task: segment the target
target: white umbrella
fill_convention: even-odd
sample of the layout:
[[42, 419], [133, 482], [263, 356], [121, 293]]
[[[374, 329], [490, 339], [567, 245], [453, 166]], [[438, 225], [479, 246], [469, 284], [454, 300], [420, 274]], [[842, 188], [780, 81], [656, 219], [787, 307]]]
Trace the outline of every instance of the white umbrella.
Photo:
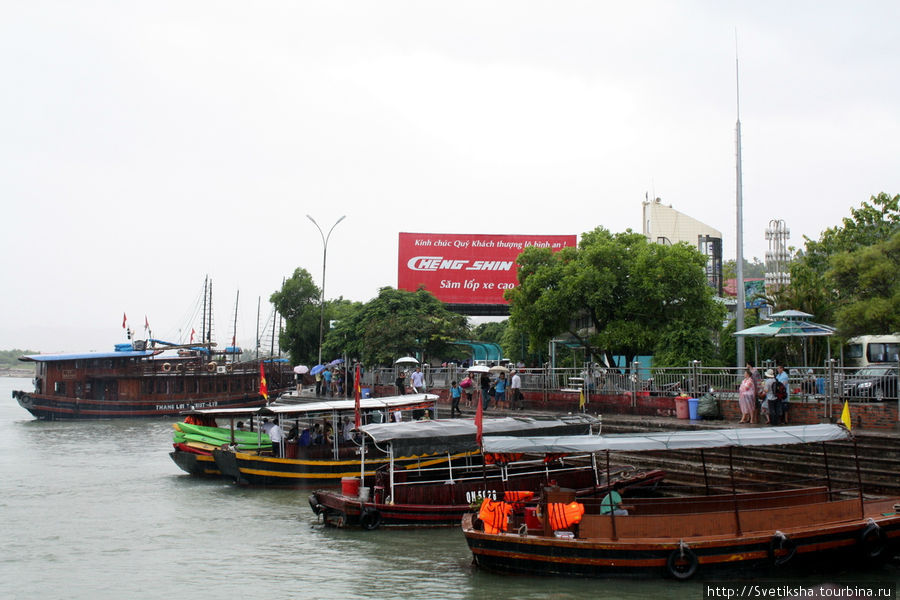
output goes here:
[[419, 361], [413, 357], [408, 356], [397, 359], [394, 364], [419, 364]]
[[469, 367], [468, 372], [481, 373], [486, 373], [490, 372], [490, 369], [485, 365], [475, 365], [471, 367]]
[[306, 366], [302, 365], [298, 365], [293, 368], [293, 372], [297, 374], [305, 374], [309, 372], [309, 368]]
[[503, 366], [497, 365], [495, 366], [490, 367], [489, 371], [493, 373], [509, 373], [509, 369]]

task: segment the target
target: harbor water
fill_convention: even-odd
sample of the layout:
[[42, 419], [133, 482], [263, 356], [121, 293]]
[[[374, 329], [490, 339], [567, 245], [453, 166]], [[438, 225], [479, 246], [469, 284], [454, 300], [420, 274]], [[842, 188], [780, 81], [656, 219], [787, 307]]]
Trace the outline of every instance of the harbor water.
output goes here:
[[[458, 529], [354, 531], [323, 528], [307, 504], [308, 491], [241, 488], [223, 481], [199, 480], [184, 474], [169, 458], [174, 419], [67, 422], [36, 421], [10, 397], [12, 389], [31, 389], [29, 380], [0, 377], [0, 598], [95, 599], [200, 597], [305, 599], [392, 598], [441, 599], [494, 598], [556, 600], [580, 598], [662, 599], [679, 598], [703, 599], [703, 580], [682, 583], [664, 579], [628, 580], [580, 580], [496, 575], [473, 568], [464, 537]], [[891, 564], [882, 571], [830, 574], [829, 582], [882, 581], [897, 582], [900, 571]], [[810, 585], [821, 582], [821, 576], [809, 579]]]

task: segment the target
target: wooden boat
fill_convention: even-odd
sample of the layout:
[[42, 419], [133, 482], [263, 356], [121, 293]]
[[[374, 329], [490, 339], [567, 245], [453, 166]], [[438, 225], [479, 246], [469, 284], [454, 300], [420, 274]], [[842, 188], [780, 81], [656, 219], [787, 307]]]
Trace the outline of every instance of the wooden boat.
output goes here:
[[499, 523], [501, 531], [489, 533], [478, 515], [470, 513], [463, 518], [462, 528], [477, 566], [500, 572], [576, 576], [665, 575], [681, 580], [720, 569], [794, 566], [798, 568], [824, 565], [828, 559], [876, 564], [895, 552], [900, 535], [900, 498], [870, 499], [863, 496], [861, 488], [837, 489], [827, 474], [827, 442], [851, 439], [850, 433], [840, 425], [819, 425], [707, 431], [685, 431], [639, 435], [613, 435], [600, 437], [542, 438], [484, 437], [484, 451], [503, 453], [552, 453], [587, 452], [608, 454], [613, 451], [681, 450], [728, 447], [730, 457], [734, 448], [822, 442], [826, 476], [823, 482], [807, 480], [798, 487], [780, 485], [756, 492], [738, 493], [734, 487], [734, 467], [731, 463], [731, 493], [692, 497], [632, 499], [621, 500], [626, 514], [616, 514], [616, 498], [609, 496], [600, 501], [575, 502], [574, 494], [565, 490], [547, 490], [542, 508], [543, 519], [536, 525], [513, 513], [509, 523]]
[[[295, 426], [298, 436], [292, 440], [282, 440], [276, 456], [273, 452], [243, 451], [230, 445], [224, 445], [212, 451], [212, 458], [220, 474], [229, 480], [242, 485], [274, 487], [306, 487], [328, 485], [340, 485], [342, 478], [359, 474], [358, 445], [342, 438], [340, 427], [343, 418], [354, 419], [355, 400], [334, 400], [283, 405], [275, 404], [250, 411], [209, 409], [190, 411], [184, 414], [200, 417], [228, 418], [231, 430], [238, 419], [246, 420], [254, 431], [265, 418], [278, 423], [287, 436]], [[408, 419], [418, 417], [427, 411], [431, 415], [436, 414], [438, 396], [431, 394], [418, 394], [389, 397], [360, 399], [360, 409], [364, 419], [371, 421], [385, 421], [397, 419], [397, 414]], [[183, 452], [176, 449], [170, 456], [182, 469], [193, 474], [198, 474], [206, 468], [206, 461], [191, 457], [185, 457]], [[314, 432], [314, 425], [325, 423], [332, 424], [333, 435], [329, 444], [317, 444], [306, 432]], [[445, 457], [416, 457], [402, 457], [402, 464], [429, 464], [445, 461]], [[370, 466], [372, 474], [378, 466], [389, 462], [386, 454], [373, 454]]]
[[[482, 460], [476, 439], [476, 427], [472, 420], [449, 419], [443, 420], [386, 425], [368, 425], [361, 428], [367, 447], [382, 448], [389, 457], [413, 455], [446, 455], [447, 463], [431, 467], [398, 469], [392, 461], [376, 470], [374, 477], [354, 478], [352, 484], [339, 490], [318, 490], [309, 497], [310, 506], [328, 525], [372, 529], [382, 526], [457, 526], [473, 501], [481, 497], [496, 498], [508, 490], [527, 490], [536, 492], [551, 481], [576, 488], [579, 495], [590, 495], [629, 485], [652, 485], [663, 477], [662, 471], [637, 474], [630, 468], [617, 469], [610, 478], [599, 473], [595, 461], [572, 459], [548, 461], [494, 461], [490, 455], [486, 464]], [[592, 428], [599, 428], [600, 421], [586, 414], [550, 419], [512, 417], [484, 420], [484, 432], [509, 435], [571, 435], [577, 433], [590, 433]], [[448, 459], [463, 454], [469, 458], [462, 464]], [[361, 453], [360, 472], [366, 471], [366, 453]]]
[[[20, 360], [37, 364], [34, 391], [14, 391], [12, 395], [20, 405], [37, 418], [51, 420], [72, 419], [138, 418], [176, 416], [190, 408], [260, 407], [267, 402], [259, 393], [260, 361], [233, 362], [234, 356], [212, 351], [209, 345], [175, 345], [156, 340], [136, 340], [132, 343], [117, 344], [113, 352], [22, 356]], [[293, 374], [288, 363], [279, 359], [267, 359], [262, 361], [270, 395], [274, 395], [292, 385]]]

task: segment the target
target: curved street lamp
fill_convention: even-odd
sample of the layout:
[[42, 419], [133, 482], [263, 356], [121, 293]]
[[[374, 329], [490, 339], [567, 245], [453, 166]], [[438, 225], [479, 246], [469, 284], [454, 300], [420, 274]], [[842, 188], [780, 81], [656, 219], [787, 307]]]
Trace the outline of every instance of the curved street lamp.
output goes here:
[[327, 248], [328, 242], [331, 234], [334, 229], [341, 221], [345, 219], [346, 215], [340, 217], [332, 226], [329, 230], [327, 235], [324, 234], [321, 228], [312, 216], [308, 214], [305, 216], [315, 225], [321, 236], [323, 244], [323, 258], [322, 281], [320, 299], [320, 329], [319, 333], [318, 364], [322, 364], [322, 346], [324, 327], [324, 305], [325, 283]]

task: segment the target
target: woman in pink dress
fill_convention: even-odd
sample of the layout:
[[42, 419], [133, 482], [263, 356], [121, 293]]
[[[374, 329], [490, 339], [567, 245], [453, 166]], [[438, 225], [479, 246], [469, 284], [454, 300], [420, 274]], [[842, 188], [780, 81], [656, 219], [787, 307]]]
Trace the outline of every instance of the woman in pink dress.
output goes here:
[[739, 405], [742, 415], [740, 423], [756, 423], [755, 413], [756, 393], [756, 387], [752, 377], [752, 372], [748, 368], [745, 372], [745, 376], [739, 388]]

